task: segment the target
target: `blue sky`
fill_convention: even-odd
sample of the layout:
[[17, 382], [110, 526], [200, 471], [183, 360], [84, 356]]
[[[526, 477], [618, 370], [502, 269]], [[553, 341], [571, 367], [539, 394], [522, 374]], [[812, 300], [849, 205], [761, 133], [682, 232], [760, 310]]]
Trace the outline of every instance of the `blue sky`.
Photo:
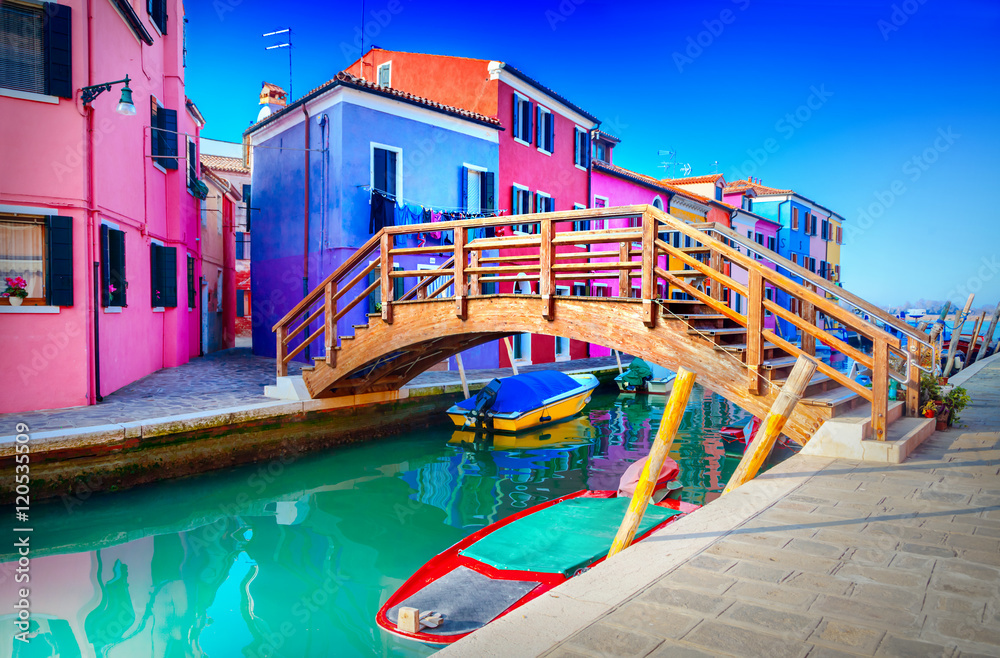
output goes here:
[[[693, 174], [712, 173], [714, 161], [729, 180], [752, 174], [768, 185], [792, 189], [846, 217], [848, 229], [842, 258], [845, 287], [880, 304], [900, 304], [921, 298], [963, 301], [969, 292], [977, 292], [976, 306], [1000, 301], [1000, 219], [994, 190], [1000, 154], [1000, 39], [1000, 4], [990, 0], [816, 1], [715, 0], [695, 3], [665, 2], [653, 7], [626, 0], [548, 0], [504, 3], [432, 2], [428, 0], [367, 0], [364, 11], [368, 46], [501, 60], [513, 64], [600, 118], [623, 141], [615, 153], [615, 163], [651, 175], [663, 175], [658, 149], [674, 149], [677, 163], [690, 163]], [[288, 85], [288, 59], [285, 50], [266, 51], [262, 33], [286, 27], [293, 28], [293, 90], [296, 98], [327, 80], [360, 55], [362, 2], [266, 2], [262, 0], [189, 1], [187, 92], [207, 117], [206, 137], [236, 141], [255, 115], [261, 80]]]

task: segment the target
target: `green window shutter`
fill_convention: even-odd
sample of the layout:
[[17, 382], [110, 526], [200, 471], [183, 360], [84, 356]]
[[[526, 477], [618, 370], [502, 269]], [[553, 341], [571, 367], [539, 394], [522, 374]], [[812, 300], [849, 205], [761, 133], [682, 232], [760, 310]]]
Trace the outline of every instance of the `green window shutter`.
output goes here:
[[177, 111], [163, 108], [158, 111], [161, 116], [161, 132], [163, 148], [163, 155], [168, 157], [161, 158], [161, 163], [164, 168], [174, 170], [178, 169], [178, 136]]
[[72, 69], [71, 7], [54, 3], [45, 3], [44, 40], [47, 94], [64, 98], [73, 98]]
[[73, 306], [73, 223], [71, 217], [61, 216], [49, 216], [48, 221], [48, 286], [49, 304], [55, 306]]
[[[393, 281], [393, 300], [396, 301], [402, 298], [402, 297], [405, 292], [405, 280], [402, 278], [395, 278]], [[394, 265], [394, 270], [399, 271], [403, 269], [401, 265]]]
[[162, 294], [162, 290], [160, 286], [160, 266], [159, 261], [160, 249], [160, 245], [153, 243], [150, 246], [150, 279], [151, 305], [154, 309], [163, 305], [161, 300]]
[[468, 212], [468, 205], [469, 189], [468, 187], [469, 171], [468, 167], [462, 166], [460, 173], [461, 177], [460, 184], [460, 206], [464, 212]]
[[102, 224], [100, 229], [101, 233], [101, 306], [106, 307], [111, 306], [110, 280], [111, 267], [110, 258], [110, 230], [108, 226]]
[[521, 137], [522, 133], [521, 134], [520, 117], [520, 102], [516, 92], [513, 95], [513, 133], [514, 137]]
[[191, 255], [187, 255], [187, 274], [188, 296], [188, 308], [193, 309], [196, 305], [197, 293], [195, 285], [195, 260]]
[[159, 260], [160, 268], [160, 285], [162, 306], [172, 308], [177, 306], [177, 247], [161, 247]]
[[481, 182], [481, 207], [484, 212], [492, 212], [496, 210], [495, 176], [495, 172], [484, 172], [480, 178]]
[[123, 231], [112, 229], [108, 231], [109, 237], [109, 251], [110, 283], [116, 288], [110, 295], [110, 305], [124, 307], [128, 306], [126, 293], [127, 283], [125, 276], [125, 235]]

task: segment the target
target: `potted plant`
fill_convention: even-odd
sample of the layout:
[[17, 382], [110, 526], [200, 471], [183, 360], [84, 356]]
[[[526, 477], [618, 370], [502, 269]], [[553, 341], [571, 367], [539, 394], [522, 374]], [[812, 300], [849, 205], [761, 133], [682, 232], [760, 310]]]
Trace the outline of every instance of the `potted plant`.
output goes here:
[[922, 374], [920, 381], [919, 401], [922, 406], [931, 401], [938, 401], [939, 404], [943, 398], [943, 394], [937, 378], [927, 374]]
[[26, 289], [27, 285], [26, 281], [21, 276], [15, 277], [7, 277], [6, 280], [7, 287], [2, 296], [8, 299], [11, 306], [20, 306], [28, 294]]
[[964, 387], [955, 387], [944, 396], [943, 403], [949, 413], [946, 420], [948, 427], [960, 420], [959, 412], [963, 410], [971, 402], [971, 398]]
[[942, 404], [942, 401], [934, 400], [929, 400], [922, 406], [921, 411], [922, 416], [928, 418], [934, 418], [937, 414], [938, 406]]

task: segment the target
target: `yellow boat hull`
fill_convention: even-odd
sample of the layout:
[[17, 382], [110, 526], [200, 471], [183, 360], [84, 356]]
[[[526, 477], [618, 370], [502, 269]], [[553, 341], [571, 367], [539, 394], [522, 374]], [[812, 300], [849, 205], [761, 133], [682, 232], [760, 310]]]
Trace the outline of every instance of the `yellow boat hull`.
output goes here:
[[[599, 383], [596, 377], [588, 374], [571, 376], [582, 384], [580, 390], [572, 395], [554, 402], [549, 405], [525, 412], [514, 417], [506, 417], [502, 414], [493, 417], [493, 431], [507, 433], [518, 433], [540, 426], [566, 419], [579, 413], [589, 401], [592, 393]], [[456, 427], [466, 427], [467, 415], [456, 411], [458, 407], [453, 407], [447, 412]]]

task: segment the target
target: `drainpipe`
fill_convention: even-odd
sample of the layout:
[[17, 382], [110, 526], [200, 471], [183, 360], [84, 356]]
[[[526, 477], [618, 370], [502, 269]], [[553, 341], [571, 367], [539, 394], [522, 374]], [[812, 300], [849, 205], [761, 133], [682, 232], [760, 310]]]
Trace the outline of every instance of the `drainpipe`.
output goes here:
[[[100, 343], [99, 338], [100, 298], [100, 263], [94, 247], [100, 236], [96, 221], [95, 164], [93, 131], [94, 133], [94, 110], [92, 106], [86, 110], [86, 124], [88, 152], [87, 175], [87, 252], [93, 263], [93, 359], [93, 399], [95, 403], [103, 401], [100, 384]], [[93, 84], [94, 77], [93, 28], [93, 0], [87, 0], [87, 35], [88, 85]]]
[[[310, 209], [310, 119], [306, 103], [303, 103], [303, 111], [305, 119], [304, 134], [305, 147], [304, 152], [304, 243], [303, 266], [303, 300], [309, 294], [308, 275], [308, 265]], [[310, 356], [310, 350], [308, 346], [305, 350], [305, 356], [308, 363]], [[305, 337], [309, 338], [309, 331], [308, 326], [305, 331]]]

